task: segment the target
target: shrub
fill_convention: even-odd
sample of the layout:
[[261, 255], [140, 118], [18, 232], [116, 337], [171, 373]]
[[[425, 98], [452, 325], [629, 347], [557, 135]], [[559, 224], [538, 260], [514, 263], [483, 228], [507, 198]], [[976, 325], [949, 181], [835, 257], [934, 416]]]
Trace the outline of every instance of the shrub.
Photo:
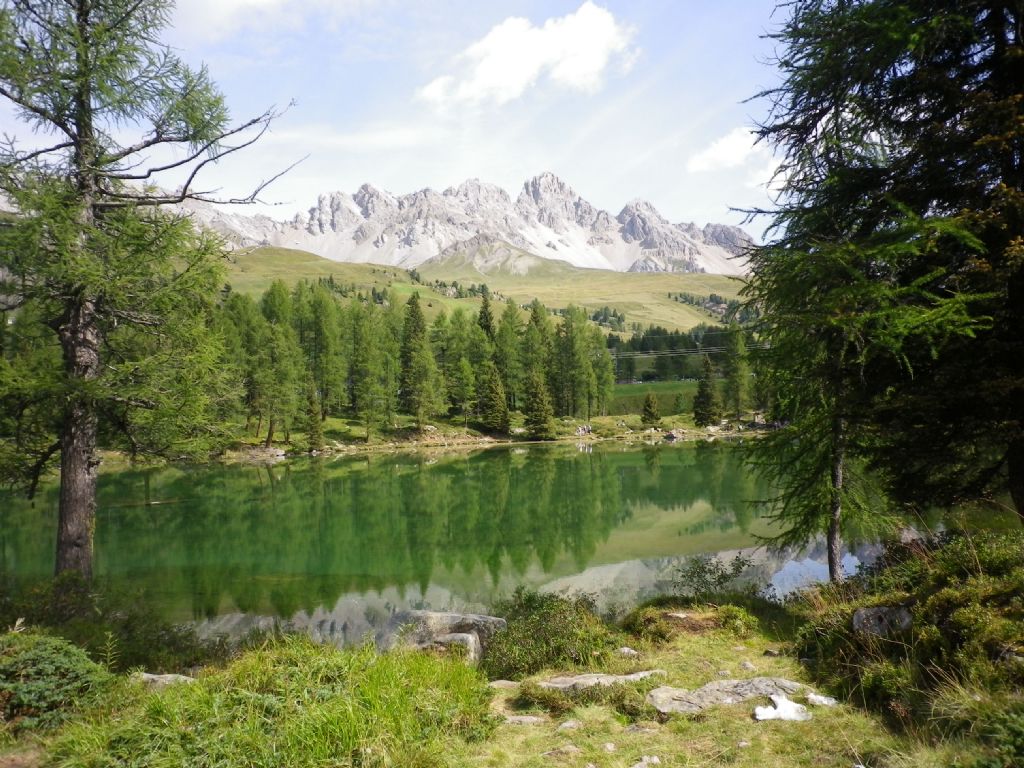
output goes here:
[[649, 642], [663, 642], [671, 638], [673, 633], [671, 625], [665, 617], [663, 609], [651, 606], [644, 606], [631, 611], [621, 622], [621, 628], [633, 636]]
[[507, 628], [497, 633], [491, 638], [481, 662], [481, 669], [492, 679], [518, 679], [546, 668], [589, 666], [606, 656], [615, 646], [615, 637], [596, 614], [593, 601], [586, 597], [565, 597], [553, 594], [530, 592], [519, 587], [510, 599], [501, 601], [494, 606], [493, 612], [507, 619]]
[[90, 660], [83, 651], [60, 638], [29, 632], [8, 632], [0, 637], [0, 712], [7, 727], [16, 732], [32, 728], [53, 726], [61, 721], [71, 712], [93, 701], [114, 679], [106, 670]]
[[758, 620], [742, 607], [734, 605], [723, 605], [718, 607], [718, 616], [723, 628], [727, 631], [740, 637], [746, 637], [758, 629]]

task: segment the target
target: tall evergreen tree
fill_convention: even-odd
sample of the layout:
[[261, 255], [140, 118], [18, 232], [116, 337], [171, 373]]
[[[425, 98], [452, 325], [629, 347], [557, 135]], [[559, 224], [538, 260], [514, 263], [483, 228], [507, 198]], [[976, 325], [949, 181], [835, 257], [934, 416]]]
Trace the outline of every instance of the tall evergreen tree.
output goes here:
[[[182, 427], [211, 387], [207, 382], [174, 404], [181, 382], [199, 383], [196, 373], [207, 369], [208, 335], [202, 326], [209, 300], [219, 281], [216, 242], [193, 232], [188, 222], [162, 216], [150, 208], [198, 196], [190, 185], [202, 167], [245, 145], [223, 141], [246, 126], [229, 130], [225, 104], [204, 70], [190, 70], [158, 38], [170, 19], [171, 4], [162, 0], [95, 0], [75, 3], [7, 3], [0, 14], [0, 94], [26, 126], [32, 148], [25, 151], [8, 142], [0, 150], [0, 191], [17, 210], [16, 222], [0, 234], [0, 295], [10, 304], [37, 303], [46, 314], [63, 356], [63, 387], [49, 457], [59, 454], [61, 477], [56, 569], [91, 576], [97, 471], [97, 441], [100, 425], [114, 426], [104, 403], [156, 411], [173, 403]], [[163, 172], [184, 170], [188, 182], [177, 193], [165, 194], [152, 190], [173, 185]], [[111, 348], [123, 338], [143, 360], [124, 358]], [[132, 329], [160, 328], [160, 339], [130, 339]], [[145, 397], [143, 377], [151, 374], [159, 380]], [[187, 376], [168, 375], [175, 366], [182, 370], [196, 364]], [[273, 115], [267, 114], [245, 125], [266, 125]], [[179, 159], [149, 164], [151, 156], [175, 157]], [[158, 354], [168, 363], [163, 369], [152, 364]], [[39, 137], [55, 138], [38, 148]]]
[[731, 323], [726, 336], [726, 350], [723, 362], [724, 394], [723, 400], [724, 408], [736, 420], [741, 419], [748, 396], [750, 370], [747, 360], [747, 353], [744, 332], [737, 324]]
[[475, 402], [476, 388], [476, 381], [472, 366], [464, 356], [459, 358], [458, 364], [455, 368], [455, 375], [449, 386], [449, 391], [451, 398], [463, 417], [464, 427], [468, 427], [468, 419]]
[[704, 354], [702, 374], [698, 382], [698, 388], [694, 399], [693, 410], [694, 421], [697, 426], [709, 426], [718, 424], [722, 416], [715, 380], [713, 367], [709, 356]]
[[423, 429], [428, 417], [437, 414], [441, 409], [444, 397], [440, 378], [426, 331], [426, 323], [420, 307], [418, 293], [414, 293], [407, 302], [400, 355], [400, 408], [415, 417], [418, 428]]
[[539, 371], [535, 370], [527, 375], [523, 406], [526, 434], [533, 440], [549, 440], [555, 437], [553, 417], [553, 411], [546, 382]]
[[534, 299], [530, 306], [530, 316], [523, 334], [521, 346], [520, 357], [522, 368], [528, 374], [532, 372], [539, 372], [546, 380], [551, 363], [553, 342], [553, 331], [547, 311], [538, 299]]
[[481, 415], [481, 422], [486, 429], [496, 433], [507, 434], [510, 428], [509, 413], [505, 394], [500, 375], [492, 362], [488, 361], [484, 366], [478, 378], [478, 404]]
[[659, 423], [661, 418], [657, 399], [653, 392], [648, 392], [644, 400], [641, 418], [642, 423], [648, 425], [653, 425]]
[[514, 300], [508, 299], [502, 312], [494, 339], [494, 360], [501, 377], [510, 409], [515, 410], [517, 402], [516, 395], [521, 385], [522, 371], [520, 356], [520, 339], [522, 324], [519, 315], [519, 309]]
[[[928, 97], [916, 90], [926, 81], [917, 81], [918, 54], [927, 59], [957, 13], [925, 11], [923, 3], [797, 2], [781, 32], [783, 85], [769, 94], [775, 105], [760, 136], [780, 149], [786, 178], [774, 220], [776, 239], [751, 253], [752, 276], [745, 292], [761, 315], [756, 329], [767, 346], [759, 374], [775, 397], [774, 410], [784, 426], [753, 447], [758, 466], [777, 483], [776, 516], [788, 526], [777, 543], [801, 543], [815, 533], [826, 532], [830, 578], [841, 580], [841, 526], [851, 513], [866, 513], [865, 480], [856, 460], [880, 434], [872, 432], [871, 391], [888, 392], [912, 371], [907, 364], [921, 350], [928, 358], [958, 337], [974, 335], [982, 327], [970, 311], [973, 297], [960, 289], [968, 284], [950, 272], [950, 255], [972, 262], [982, 245], [955, 209], [943, 207], [920, 173], [934, 147], [906, 145], [901, 135], [932, 109]], [[961, 125], [960, 86], [955, 87], [958, 105], [948, 118]], [[946, 124], [929, 116], [926, 131]], [[943, 79], [937, 91], [946, 92], [950, 82]]]
[[354, 301], [349, 307], [352, 347], [350, 352], [349, 381], [349, 402], [355, 413], [364, 426], [366, 443], [371, 441], [373, 432], [386, 416], [387, 382], [383, 360], [384, 348], [381, 313], [371, 304]]
[[477, 318], [477, 323], [486, 335], [489, 342], [493, 343], [495, 338], [495, 324], [490, 299], [489, 292], [484, 291], [482, 295], [482, 302]]

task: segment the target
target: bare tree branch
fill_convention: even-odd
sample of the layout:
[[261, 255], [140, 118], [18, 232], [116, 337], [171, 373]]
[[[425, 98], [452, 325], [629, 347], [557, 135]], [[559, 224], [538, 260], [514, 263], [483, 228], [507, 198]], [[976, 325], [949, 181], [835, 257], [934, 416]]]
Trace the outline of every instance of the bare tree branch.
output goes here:
[[0, 95], [29, 112], [59, 128], [67, 136], [73, 141], [76, 137], [64, 121], [55, 114], [44, 108], [34, 104], [27, 100], [23, 95], [15, 93], [4, 86], [0, 85]]
[[19, 157], [16, 157], [5, 165], [9, 167], [29, 161], [43, 155], [75, 146], [73, 141], [67, 141], [53, 146], [33, 151], [25, 154]]
[[61, 445], [59, 441], [52, 444], [46, 448], [29, 470], [30, 482], [27, 492], [27, 496], [30, 500], [34, 498], [44, 468], [49, 461], [60, 449]]

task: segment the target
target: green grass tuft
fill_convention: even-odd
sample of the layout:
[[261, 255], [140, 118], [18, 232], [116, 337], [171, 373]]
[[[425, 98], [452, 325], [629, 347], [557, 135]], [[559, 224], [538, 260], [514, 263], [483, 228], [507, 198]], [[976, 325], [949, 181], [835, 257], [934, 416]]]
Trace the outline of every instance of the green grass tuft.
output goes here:
[[472, 740], [486, 736], [492, 726], [487, 704], [491, 695], [479, 673], [463, 664], [422, 653], [397, 651], [381, 655], [371, 646], [346, 651], [316, 644], [307, 639], [287, 638], [241, 656], [225, 669], [199, 678], [196, 682], [140, 697], [135, 706], [113, 716], [69, 726], [51, 746], [51, 757], [67, 768], [134, 765], [203, 768], [234, 765], [299, 768], [334, 765], [383, 766], [443, 766], [446, 740], [457, 738]]

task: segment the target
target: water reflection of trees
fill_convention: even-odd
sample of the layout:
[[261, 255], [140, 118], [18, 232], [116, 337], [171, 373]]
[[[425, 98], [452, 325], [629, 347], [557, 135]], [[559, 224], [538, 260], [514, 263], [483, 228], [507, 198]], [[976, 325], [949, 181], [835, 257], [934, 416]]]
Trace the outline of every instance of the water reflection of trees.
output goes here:
[[[687, 508], [705, 500], [717, 513], [691, 524], [747, 527], [751, 520], [748, 501], [756, 495], [751, 480], [732, 451], [715, 446], [580, 453], [555, 447], [531, 447], [526, 453], [500, 450], [434, 461], [407, 457], [382, 456], [334, 462], [308, 461], [270, 467], [167, 469], [104, 476], [97, 528], [97, 571], [110, 587], [138, 589], [162, 603], [183, 606], [195, 617], [213, 616], [230, 609], [290, 616], [299, 610], [334, 605], [342, 594], [416, 585], [423, 591], [442, 573], [488, 574], [495, 584], [510, 570], [520, 576], [535, 562], [547, 572], [566, 555], [581, 570], [638, 501], [666, 508]], [[0, 541], [5, 567], [24, 576], [44, 576], [52, 562], [52, 518], [45, 498], [36, 510], [15, 504]], [[172, 503], [144, 505], [147, 498]]]

